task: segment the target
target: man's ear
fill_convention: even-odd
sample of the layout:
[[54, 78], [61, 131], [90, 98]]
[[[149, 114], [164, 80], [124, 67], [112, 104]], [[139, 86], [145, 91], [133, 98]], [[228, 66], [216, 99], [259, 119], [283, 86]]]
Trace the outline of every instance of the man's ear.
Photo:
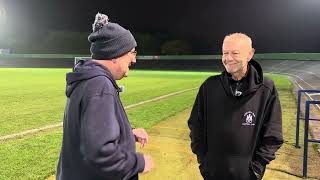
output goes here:
[[112, 59], [112, 61], [115, 65], [117, 63], [117, 59]]
[[255, 49], [253, 47], [249, 53], [249, 60], [247, 61], [249, 61], [253, 58], [255, 51]]

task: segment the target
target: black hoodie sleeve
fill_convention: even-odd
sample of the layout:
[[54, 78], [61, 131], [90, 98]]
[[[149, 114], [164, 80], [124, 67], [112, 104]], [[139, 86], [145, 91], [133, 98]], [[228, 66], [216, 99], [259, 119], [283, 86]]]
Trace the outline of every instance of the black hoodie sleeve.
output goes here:
[[101, 95], [96, 95], [91, 97], [87, 97], [85, 105], [83, 108], [81, 123], [81, 134], [80, 138], [81, 144], [80, 148], [85, 160], [94, 171], [104, 177], [113, 177], [113, 179], [126, 179], [142, 171], [144, 167], [144, 159], [142, 154], [129, 151], [122, 146], [120, 146], [120, 132], [120, 128], [115, 101], [115, 97], [111, 94], [104, 93]]
[[268, 104], [266, 108], [264, 120], [261, 130], [259, 138], [259, 142], [257, 145], [255, 153], [253, 159], [253, 164], [252, 162], [253, 169], [258, 177], [259, 179], [263, 176], [266, 166], [271, 161], [275, 159], [275, 152], [280, 148], [283, 143], [282, 128], [282, 121], [281, 108], [279, 99], [277, 91], [274, 87], [271, 97]]
[[199, 164], [203, 164], [204, 157], [206, 150], [206, 135], [204, 113], [205, 94], [204, 91], [205, 93], [204, 83], [200, 88], [193, 106], [190, 117], [188, 121], [188, 125], [190, 130], [191, 146], [192, 152], [196, 154]]

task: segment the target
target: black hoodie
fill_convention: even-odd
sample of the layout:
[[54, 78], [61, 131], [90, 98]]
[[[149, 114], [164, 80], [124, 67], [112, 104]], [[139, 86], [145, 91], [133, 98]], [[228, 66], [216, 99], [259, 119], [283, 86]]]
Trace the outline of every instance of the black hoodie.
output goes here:
[[67, 74], [67, 83], [66, 92], [67, 100], [64, 117], [63, 136], [62, 146], [56, 176], [57, 180], [112, 180], [128, 179], [143, 171], [144, 167], [144, 159], [142, 154], [136, 153], [135, 146], [135, 138], [122, 104], [119, 98], [119, 88], [109, 72], [104, 66], [90, 60], [88, 61], [80, 61], [75, 67], [73, 72]]
[[[282, 131], [281, 109], [277, 91], [272, 80], [263, 77], [262, 69], [256, 61], [251, 60], [248, 65], [248, 71], [245, 77], [239, 82], [234, 82], [226, 71], [219, 75], [210, 77], [201, 85], [190, 116], [188, 123], [190, 129], [191, 145], [192, 150], [197, 156], [200, 166], [200, 170], [205, 179], [249, 180], [262, 178], [266, 165], [275, 158], [275, 152], [279, 149], [283, 142]], [[236, 90], [241, 93], [235, 93]]]

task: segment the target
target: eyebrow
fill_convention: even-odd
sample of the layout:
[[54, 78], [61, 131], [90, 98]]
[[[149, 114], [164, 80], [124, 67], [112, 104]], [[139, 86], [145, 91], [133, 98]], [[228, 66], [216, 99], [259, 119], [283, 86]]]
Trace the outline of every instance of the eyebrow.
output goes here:
[[225, 53], [223, 52], [236, 52], [240, 53], [240, 50], [227, 51], [224, 50], [221, 52]]

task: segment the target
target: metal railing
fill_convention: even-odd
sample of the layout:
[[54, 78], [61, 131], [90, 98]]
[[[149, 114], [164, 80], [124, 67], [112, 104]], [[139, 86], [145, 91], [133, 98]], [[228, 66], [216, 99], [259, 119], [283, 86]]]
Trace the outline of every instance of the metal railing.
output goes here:
[[[320, 143], [320, 140], [314, 139], [309, 139], [309, 121], [320, 121], [320, 119], [312, 118], [310, 118], [310, 105], [315, 105], [320, 104], [320, 101], [318, 100], [306, 100], [305, 103], [305, 114], [304, 121], [305, 119], [304, 134], [304, 144], [303, 163], [303, 177], [306, 178], [307, 176], [308, 155], [308, 144], [309, 142], [316, 143]], [[304, 118], [302, 118], [300, 117], [301, 113], [301, 97], [302, 93], [320, 93], [320, 90], [299, 90], [298, 93], [297, 113], [296, 126], [296, 142], [295, 146], [296, 148], [300, 148], [299, 143], [299, 136], [300, 120]]]

